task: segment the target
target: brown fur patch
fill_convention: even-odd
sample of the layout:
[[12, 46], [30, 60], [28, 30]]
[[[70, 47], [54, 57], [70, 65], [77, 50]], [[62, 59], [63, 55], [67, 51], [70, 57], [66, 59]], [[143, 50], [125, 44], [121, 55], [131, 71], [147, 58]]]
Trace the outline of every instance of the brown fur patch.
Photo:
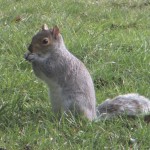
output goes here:
[[108, 104], [108, 105], [100, 109], [100, 113], [112, 113], [117, 112], [120, 106], [116, 104]]

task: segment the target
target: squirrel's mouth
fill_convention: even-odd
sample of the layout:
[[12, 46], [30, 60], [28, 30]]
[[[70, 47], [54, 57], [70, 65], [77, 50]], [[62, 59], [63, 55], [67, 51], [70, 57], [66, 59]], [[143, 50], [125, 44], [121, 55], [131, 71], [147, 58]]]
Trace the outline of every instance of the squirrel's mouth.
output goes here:
[[30, 52], [28, 52], [24, 54], [25, 61], [26, 60], [28, 60], [28, 56], [32, 53]]

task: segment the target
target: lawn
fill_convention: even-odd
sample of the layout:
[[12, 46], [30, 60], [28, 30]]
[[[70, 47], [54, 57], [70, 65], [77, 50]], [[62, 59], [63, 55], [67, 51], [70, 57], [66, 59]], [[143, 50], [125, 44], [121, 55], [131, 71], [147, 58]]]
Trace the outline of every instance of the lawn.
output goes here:
[[144, 122], [143, 118], [132, 119], [124, 118], [117, 118], [109, 121], [89, 122], [85, 120], [77, 119], [76, 120], [72, 117], [64, 118], [60, 121], [56, 120], [51, 111], [51, 106], [48, 97], [46, 85], [35, 77], [30, 64], [24, 60], [24, 55], [33, 35], [38, 32], [42, 24], [46, 23], [51, 27], [54, 25], [58, 25], [64, 38], [65, 43], [69, 50], [77, 57], [82, 60], [89, 70], [94, 81], [97, 100], [97, 104], [108, 98], [111, 98], [120, 94], [135, 92], [150, 98], [150, 6], [150, 0], [61, 0], [63, 1], [55, 0], [26, 0], [0, 0], [0, 86], [1, 84], [0, 93], [0, 149], [3, 150], [68, 150], [99, 150], [138, 149], [143, 150], [150, 149], [150, 125]]

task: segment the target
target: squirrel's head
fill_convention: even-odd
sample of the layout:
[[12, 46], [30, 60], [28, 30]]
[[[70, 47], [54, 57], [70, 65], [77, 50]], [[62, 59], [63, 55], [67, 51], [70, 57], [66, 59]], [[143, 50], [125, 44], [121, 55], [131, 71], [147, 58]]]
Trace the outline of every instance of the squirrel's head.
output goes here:
[[53, 27], [53, 29], [49, 29], [47, 25], [45, 23], [42, 27], [42, 30], [37, 33], [32, 39], [32, 41], [28, 48], [28, 49], [31, 53], [44, 54], [45, 54], [56, 46], [60, 44], [59, 43], [61, 42], [61, 36], [59, 30], [60, 29], [56, 26]]

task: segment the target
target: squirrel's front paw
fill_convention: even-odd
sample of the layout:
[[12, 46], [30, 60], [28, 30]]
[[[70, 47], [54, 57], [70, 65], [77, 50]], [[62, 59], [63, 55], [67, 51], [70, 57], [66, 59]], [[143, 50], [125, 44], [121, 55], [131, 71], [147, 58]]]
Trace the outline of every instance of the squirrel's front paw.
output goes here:
[[37, 56], [35, 53], [33, 53], [27, 52], [27, 54], [26, 52], [24, 56], [25, 60], [26, 60], [30, 62], [34, 62]]

